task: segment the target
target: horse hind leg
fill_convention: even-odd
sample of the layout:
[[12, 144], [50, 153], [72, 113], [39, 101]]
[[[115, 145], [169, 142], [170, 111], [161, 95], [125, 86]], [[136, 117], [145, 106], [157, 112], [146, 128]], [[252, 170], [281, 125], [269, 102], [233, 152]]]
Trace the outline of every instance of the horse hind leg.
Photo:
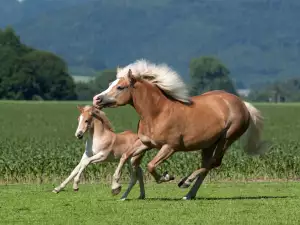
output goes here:
[[202, 151], [202, 165], [200, 169], [194, 172], [184, 181], [182, 185], [183, 187], [187, 187], [192, 183], [195, 178], [197, 178], [196, 182], [195, 183], [189, 192], [183, 199], [186, 200], [192, 199], [196, 197], [197, 192], [204, 180], [210, 170], [212, 169], [220, 166], [222, 162], [223, 157], [226, 151], [231, 145], [232, 143], [238, 139], [238, 138], [242, 133], [239, 128], [239, 126], [231, 126], [224, 134], [224, 136], [217, 141], [217, 146], [214, 148], [207, 149]]
[[216, 147], [211, 147], [213, 148], [210, 148], [202, 150], [201, 155], [202, 153], [201, 167], [193, 172], [189, 175], [183, 178], [178, 184], [179, 187], [182, 188], [188, 188], [192, 183], [199, 175], [205, 171], [210, 169], [210, 163], [212, 160], [213, 151], [215, 148]]
[[222, 159], [226, 149], [225, 147], [226, 143], [227, 142], [225, 138], [220, 138], [218, 142], [210, 148], [202, 150], [202, 158], [201, 167], [197, 170], [196, 170], [189, 176], [179, 183], [180, 188], [186, 188], [190, 186], [195, 179], [197, 180], [188, 193], [183, 199], [186, 200], [192, 199], [196, 197], [197, 192], [210, 170], [216, 166], [216, 165], [221, 164]]

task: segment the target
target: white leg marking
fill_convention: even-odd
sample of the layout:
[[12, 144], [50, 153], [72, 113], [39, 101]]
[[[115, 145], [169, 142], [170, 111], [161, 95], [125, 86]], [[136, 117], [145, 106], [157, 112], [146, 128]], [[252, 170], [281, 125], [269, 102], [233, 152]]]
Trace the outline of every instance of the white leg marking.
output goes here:
[[78, 190], [78, 186], [80, 178], [80, 176], [84, 169], [91, 163], [96, 162], [100, 162], [104, 161], [107, 157], [103, 155], [103, 153], [101, 152], [97, 153], [97, 154], [83, 160], [82, 161], [80, 168], [75, 178], [74, 179], [73, 188], [74, 190]]
[[64, 180], [58, 187], [54, 188], [53, 192], [57, 193], [61, 191], [61, 190], [65, 188], [65, 187], [78, 173], [81, 167], [82, 161], [89, 157], [84, 153], [79, 163], [78, 164], [73, 170], [69, 176], [69, 177]]

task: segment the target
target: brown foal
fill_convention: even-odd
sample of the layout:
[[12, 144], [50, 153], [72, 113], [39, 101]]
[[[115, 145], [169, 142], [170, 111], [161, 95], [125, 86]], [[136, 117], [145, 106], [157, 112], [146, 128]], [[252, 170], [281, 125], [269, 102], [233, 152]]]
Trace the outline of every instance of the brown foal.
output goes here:
[[[87, 139], [84, 153], [79, 163], [71, 173], [69, 177], [53, 190], [53, 192], [57, 193], [64, 189], [68, 182], [74, 178], [73, 189], [77, 192], [80, 177], [83, 171], [90, 163], [111, 162], [116, 162], [121, 158], [127, 159], [132, 156], [132, 152], [139, 150], [139, 147], [143, 145], [139, 139], [137, 134], [130, 131], [126, 131], [119, 133], [114, 133], [110, 122], [103, 111], [98, 110], [91, 106], [82, 107], [78, 106], [78, 110], [80, 111], [80, 115], [78, 119], [78, 126], [75, 135], [78, 139], [82, 139], [85, 133], [87, 133]], [[130, 182], [128, 188], [120, 199], [125, 200], [138, 179], [140, 186], [140, 199], [145, 199], [145, 194], [143, 178], [143, 171], [139, 165], [142, 157], [136, 156], [131, 158], [131, 163], [129, 163], [129, 168], [131, 176]], [[121, 191], [121, 186], [119, 183], [121, 172], [121, 167], [118, 167], [113, 176], [112, 189], [112, 193], [115, 195]]]

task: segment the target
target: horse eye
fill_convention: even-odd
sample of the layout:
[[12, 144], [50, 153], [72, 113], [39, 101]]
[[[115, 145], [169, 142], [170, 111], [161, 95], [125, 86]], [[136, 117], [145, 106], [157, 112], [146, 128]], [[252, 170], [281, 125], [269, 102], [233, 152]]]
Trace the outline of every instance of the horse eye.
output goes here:
[[122, 90], [126, 87], [118, 86], [117, 86], [118, 91], [119, 90]]
[[88, 123], [88, 120], [85, 120], [85, 123]]

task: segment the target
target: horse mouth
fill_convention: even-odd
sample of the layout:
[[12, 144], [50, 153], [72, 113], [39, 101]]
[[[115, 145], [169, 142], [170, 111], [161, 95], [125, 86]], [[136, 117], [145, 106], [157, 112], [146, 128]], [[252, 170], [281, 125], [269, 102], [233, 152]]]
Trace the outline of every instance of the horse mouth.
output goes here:
[[108, 102], [106, 103], [101, 103], [99, 106], [100, 109], [105, 108], [114, 108], [118, 105], [115, 104], [115, 102]]

